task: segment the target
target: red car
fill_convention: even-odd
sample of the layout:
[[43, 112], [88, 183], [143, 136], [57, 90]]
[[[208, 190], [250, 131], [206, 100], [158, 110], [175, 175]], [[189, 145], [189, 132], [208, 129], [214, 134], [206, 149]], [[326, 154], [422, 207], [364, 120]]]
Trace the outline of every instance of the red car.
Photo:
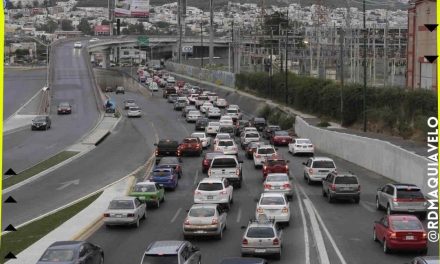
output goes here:
[[391, 250], [398, 250], [419, 251], [423, 254], [426, 254], [428, 249], [427, 244], [427, 234], [421, 222], [416, 216], [410, 215], [386, 215], [378, 221], [375, 221], [373, 233], [373, 239], [382, 243], [384, 253], [390, 253]]
[[263, 178], [265, 179], [269, 173], [285, 173], [289, 175], [289, 167], [287, 163], [289, 163], [289, 160], [286, 160], [280, 157], [274, 156], [276, 157], [273, 157], [267, 158], [263, 165]]
[[211, 164], [212, 159], [216, 156], [223, 155], [223, 152], [213, 151], [215, 152], [210, 152], [206, 153], [202, 162], [202, 172], [206, 174], [209, 169]]
[[288, 133], [287, 131], [275, 131], [270, 139], [271, 144], [275, 146], [280, 145], [287, 145], [292, 142], [292, 138]]
[[183, 140], [183, 141], [179, 146], [179, 148], [178, 148], [182, 156], [186, 154], [195, 154], [198, 156], [200, 156], [201, 155], [203, 150], [202, 148], [202, 144], [199, 138], [195, 137], [188, 137]]
[[179, 88], [183, 88], [185, 84], [185, 81], [180, 80], [176, 82], [176, 84]]

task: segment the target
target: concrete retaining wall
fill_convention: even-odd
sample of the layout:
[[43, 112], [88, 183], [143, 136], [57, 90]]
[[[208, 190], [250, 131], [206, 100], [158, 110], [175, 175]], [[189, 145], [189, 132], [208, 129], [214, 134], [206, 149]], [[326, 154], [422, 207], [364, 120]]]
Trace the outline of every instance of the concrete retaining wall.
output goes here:
[[[295, 131], [298, 136], [309, 138], [319, 150], [329, 153], [382, 175], [396, 182], [409, 183], [415, 184], [421, 188], [425, 194], [429, 191], [426, 181], [428, 159], [420, 156], [387, 142], [379, 140], [317, 128], [306, 123], [302, 118], [297, 116], [295, 124]], [[362, 177], [362, 175], [357, 176]]]
[[223, 85], [228, 87], [235, 88], [235, 74], [229, 72], [204, 69], [188, 65], [175, 63], [171, 62], [166, 62], [166, 68], [171, 71], [189, 76], [195, 78], [205, 81], [209, 81], [218, 85]]

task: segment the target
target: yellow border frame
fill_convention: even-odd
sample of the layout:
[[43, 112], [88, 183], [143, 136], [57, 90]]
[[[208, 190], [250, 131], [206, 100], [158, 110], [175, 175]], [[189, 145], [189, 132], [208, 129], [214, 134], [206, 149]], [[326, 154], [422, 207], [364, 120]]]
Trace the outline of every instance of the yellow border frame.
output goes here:
[[[1, 174], [0, 183], [0, 196], [3, 197], [2, 189], [3, 189], [2, 185], [3, 175], [3, 166], [2, 162], [3, 158], [3, 107], [4, 85], [4, 47], [5, 25], [5, 15], [4, 0], [0, 5], [0, 62], [0, 151], [0, 170]], [[2, 210], [3, 198], [0, 204], [0, 216], [2, 215]], [[2, 218], [0, 217], [0, 226], [2, 226]], [[1, 245], [1, 235], [0, 237], [0, 247]], [[2, 258], [5, 256], [0, 256]]]

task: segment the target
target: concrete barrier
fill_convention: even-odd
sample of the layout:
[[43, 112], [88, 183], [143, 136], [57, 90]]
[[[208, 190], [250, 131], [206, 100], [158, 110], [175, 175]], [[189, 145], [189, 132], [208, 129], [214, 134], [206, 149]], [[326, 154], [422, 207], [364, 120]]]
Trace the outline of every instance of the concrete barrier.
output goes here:
[[[397, 182], [415, 184], [421, 188], [426, 195], [428, 191], [426, 179], [428, 159], [411, 152], [385, 141], [349, 134], [327, 130], [312, 126], [305, 122], [301, 117], [297, 116], [295, 124], [295, 131], [298, 136], [308, 138], [313, 142], [317, 149], [331, 154], [375, 172]], [[362, 177], [362, 175], [357, 176]]]

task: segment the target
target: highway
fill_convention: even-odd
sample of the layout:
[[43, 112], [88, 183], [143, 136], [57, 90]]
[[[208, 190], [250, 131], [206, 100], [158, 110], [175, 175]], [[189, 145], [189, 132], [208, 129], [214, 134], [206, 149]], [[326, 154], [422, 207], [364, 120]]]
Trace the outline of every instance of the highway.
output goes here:
[[[303, 163], [307, 157], [294, 157], [287, 153], [287, 147], [280, 147], [278, 151], [290, 160], [290, 171], [294, 178], [293, 182], [296, 194], [290, 205], [292, 212], [291, 225], [284, 229], [283, 252], [281, 261], [270, 260], [270, 263], [318, 263], [318, 250], [312, 235], [316, 232], [310, 225], [310, 216], [305, 206], [304, 200], [310, 200], [325, 226], [320, 228], [325, 246], [319, 250], [325, 250], [331, 263], [357, 263], [394, 264], [407, 262], [418, 253], [384, 255], [380, 244], [374, 242], [372, 238], [373, 222], [383, 216], [384, 212], [376, 210], [374, 206], [375, 192], [378, 187], [388, 182], [386, 178], [333, 156], [339, 171], [350, 171], [359, 176], [362, 188], [361, 203], [338, 202], [330, 204], [322, 197], [320, 184], [308, 186], [303, 179]], [[166, 202], [158, 209], [151, 209], [146, 221], [142, 222], [140, 229], [121, 227], [107, 228], [103, 226], [90, 237], [90, 241], [104, 247], [107, 264], [139, 263], [143, 252], [150, 242], [157, 240], [184, 239], [181, 230], [186, 211], [193, 204], [193, 192], [197, 183], [205, 176], [201, 172], [201, 157], [184, 157], [183, 162], [183, 175], [177, 190], [166, 194]], [[246, 226], [248, 219], [254, 216], [256, 201], [262, 189], [261, 171], [254, 168], [252, 161], [244, 158], [243, 170], [244, 184], [242, 188], [234, 191], [234, 203], [228, 215], [228, 228], [223, 237], [223, 241], [204, 239], [192, 241], [202, 249], [203, 264], [217, 264], [222, 257], [240, 255], [241, 238], [244, 231], [240, 226]], [[129, 94], [125, 97], [134, 98], [145, 114], [142, 118], [126, 120], [142, 134], [144, 138], [155, 138], [157, 134], [162, 138], [182, 139], [194, 131], [194, 124], [187, 124], [181, 117], [179, 112], [173, 111], [172, 105], [163, 100], [159, 91], [153, 98], [147, 99]], [[434, 245], [430, 245], [428, 255], [438, 255], [438, 250]], [[149, 127], [154, 127], [156, 134], [150, 134]], [[305, 228], [309, 243], [305, 244]], [[316, 155], [329, 155], [317, 152]], [[304, 216], [306, 224], [301, 222]]]
[[[88, 61], [84, 57], [83, 50], [73, 48], [73, 42], [67, 42], [62, 44], [54, 50], [54, 54], [52, 59], [53, 77], [51, 84], [52, 94], [50, 115], [52, 120], [52, 126], [50, 130], [46, 131], [31, 131], [29, 123], [29, 129], [23, 130], [4, 136], [4, 145], [3, 168], [13, 168], [17, 173], [57, 153], [76, 142], [85, 134], [92, 129], [98, 120], [99, 114], [92, 85], [87, 66]], [[15, 88], [27, 84], [29, 78], [18, 78], [19, 80], [10, 81], [5, 83], [6, 86], [11, 85], [6, 89], [6, 99], [15, 94], [11, 91], [19, 90]], [[57, 115], [57, 106], [60, 101], [68, 101], [72, 106], [72, 115]], [[14, 110], [16, 105], [7, 105], [8, 113]], [[35, 81], [39, 87], [41, 81], [39, 78]], [[20, 104], [20, 99], [19, 101], [13, 104]], [[24, 97], [17, 94], [18, 98]]]

